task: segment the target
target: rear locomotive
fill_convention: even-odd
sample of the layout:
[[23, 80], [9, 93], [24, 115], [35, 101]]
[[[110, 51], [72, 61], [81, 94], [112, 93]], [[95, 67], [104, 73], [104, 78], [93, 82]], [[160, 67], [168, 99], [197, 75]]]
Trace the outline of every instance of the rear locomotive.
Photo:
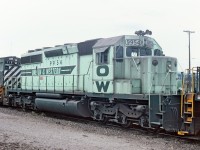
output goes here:
[[6, 85], [5, 100], [9, 105], [22, 107], [25, 109], [36, 109], [42, 111], [46, 111], [91, 118], [105, 122], [114, 122], [124, 126], [128, 126], [134, 123], [146, 128], [163, 128], [168, 131], [178, 132], [183, 133], [182, 128], [183, 121], [181, 113], [182, 109], [181, 104], [181, 95], [177, 93], [177, 59], [172, 57], [165, 56], [159, 44], [152, 38], [144, 34], [151, 33], [147, 30], [146, 32], [140, 31], [136, 32], [136, 35], [126, 35], [108, 38], [103, 38], [90, 40], [78, 43], [69, 43], [52, 47], [46, 47], [41, 49], [31, 50], [21, 56], [21, 74], [18, 80], [21, 86]]
[[4, 57], [0, 58], [0, 102], [2, 105], [5, 97], [5, 93], [7, 90], [8, 89], [16, 87], [14, 88], [16, 88], [20, 86], [20, 58], [18, 58], [14, 56], [9, 56], [11, 57]]

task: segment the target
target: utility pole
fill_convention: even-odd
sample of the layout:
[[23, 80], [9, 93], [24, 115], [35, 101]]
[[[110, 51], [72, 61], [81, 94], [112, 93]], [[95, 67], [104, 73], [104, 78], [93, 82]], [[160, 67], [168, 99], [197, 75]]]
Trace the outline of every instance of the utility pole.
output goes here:
[[182, 31], [188, 33], [189, 37], [189, 75], [191, 71], [191, 57], [190, 54], [191, 56], [190, 51], [190, 34], [192, 33], [196, 33], [194, 31], [186, 30]]
[[188, 33], [189, 39], [189, 64], [188, 77], [188, 82], [187, 91], [190, 92], [191, 92], [195, 89], [192, 89], [192, 85], [191, 80], [192, 82], [191, 68], [191, 60], [190, 47], [190, 34], [192, 33], [196, 33], [194, 31], [186, 30], [182, 31]]

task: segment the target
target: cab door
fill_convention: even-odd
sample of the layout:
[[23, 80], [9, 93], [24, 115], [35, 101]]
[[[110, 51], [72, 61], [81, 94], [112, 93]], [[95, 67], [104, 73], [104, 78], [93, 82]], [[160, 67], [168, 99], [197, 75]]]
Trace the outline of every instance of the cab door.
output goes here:
[[113, 51], [114, 47], [112, 46], [106, 46], [108, 47], [103, 47], [95, 49], [94, 48], [93, 59], [93, 92], [96, 93], [104, 93], [109, 94], [113, 93]]

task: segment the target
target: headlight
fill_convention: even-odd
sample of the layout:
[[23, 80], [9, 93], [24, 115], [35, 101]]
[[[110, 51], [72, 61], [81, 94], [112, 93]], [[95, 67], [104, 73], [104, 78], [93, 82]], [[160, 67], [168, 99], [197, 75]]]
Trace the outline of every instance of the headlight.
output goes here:
[[153, 60], [152, 63], [152, 65], [157, 66], [158, 65], [158, 61], [157, 60]]

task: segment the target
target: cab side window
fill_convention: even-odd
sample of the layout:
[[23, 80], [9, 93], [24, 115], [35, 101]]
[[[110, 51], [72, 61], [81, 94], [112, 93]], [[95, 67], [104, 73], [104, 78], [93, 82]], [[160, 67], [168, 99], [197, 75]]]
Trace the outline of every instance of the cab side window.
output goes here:
[[123, 60], [123, 46], [117, 46], [116, 49], [116, 61], [118, 62], [122, 62]]
[[154, 52], [154, 56], [164, 56], [162, 51], [158, 49], [155, 49]]
[[108, 64], [109, 62], [109, 48], [106, 49], [106, 50], [102, 52], [96, 53], [96, 62], [98, 65], [103, 64]]
[[139, 53], [138, 48], [136, 48], [132, 46], [128, 46], [126, 49], [126, 55], [127, 57], [131, 57], [132, 56], [132, 52], [133, 54], [134, 52], [135, 56], [138, 56]]

